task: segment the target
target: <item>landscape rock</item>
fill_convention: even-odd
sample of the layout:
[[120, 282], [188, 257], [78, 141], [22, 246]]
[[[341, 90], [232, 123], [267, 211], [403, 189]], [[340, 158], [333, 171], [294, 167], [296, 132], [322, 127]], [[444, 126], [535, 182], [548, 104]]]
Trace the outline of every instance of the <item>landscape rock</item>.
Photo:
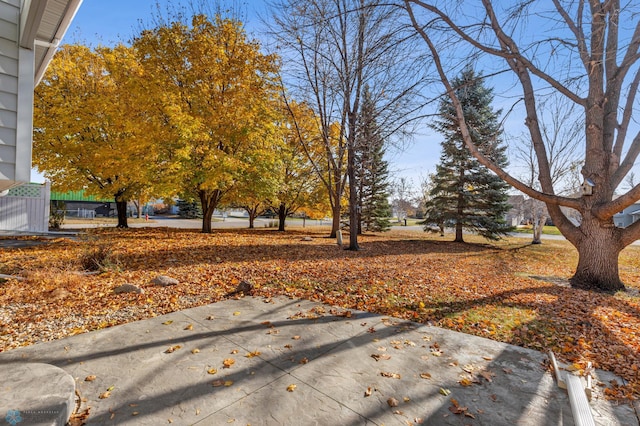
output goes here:
[[312, 237], [306, 236], [307, 237], [303, 237], [302, 240], [303, 241], [313, 241]]
[[170, 286], [179, 284], [178, 280], [174, 278], [162, 275], [160, 275], [156, 277], [150, 282], [155, 285], [164, 287], [166, 286]]
[[124, 284], [113, 289], [115, 294], [126, 293], [132, 293], [143, 294], [144, 290], [141, 288], [135, 285], [131, 284]]

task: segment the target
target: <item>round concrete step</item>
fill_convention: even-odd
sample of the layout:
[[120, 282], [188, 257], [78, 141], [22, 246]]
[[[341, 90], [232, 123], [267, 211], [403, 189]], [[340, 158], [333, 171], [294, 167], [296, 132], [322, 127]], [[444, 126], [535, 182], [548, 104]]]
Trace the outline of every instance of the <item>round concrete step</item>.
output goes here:
[[0, 376], [2, 380], [0, 384], [0, 422], [14, 426], [33, 425], [49, 425], [64, 426], [68, 421], [74, 409], [75, 403], [75, 383], [72, 377], [63, 370], [52, 365], [41, 363], [24, 363], [22, 364], [8, 364], [0, 365]]

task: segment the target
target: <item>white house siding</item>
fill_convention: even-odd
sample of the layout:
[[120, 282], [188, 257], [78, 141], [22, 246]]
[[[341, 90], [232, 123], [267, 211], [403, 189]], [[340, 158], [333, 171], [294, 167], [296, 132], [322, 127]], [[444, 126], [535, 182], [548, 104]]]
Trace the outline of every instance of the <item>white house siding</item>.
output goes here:
[[47, 232], [50, 209], [50, 185], [47, 181], [45, 184], [27, 184], [12, 188], [6, 196], [0, 197], [0, 230], [22, 231], [29, 232]]
[[16, 173], [16, 157], [18, 94], [19, 59], [20, 49], [18, 44], [20, 12], [20, 0], [0, 0], [0, 191], [14, 185], [15, 181], [26, 176], [18, 176], [22, 173]]

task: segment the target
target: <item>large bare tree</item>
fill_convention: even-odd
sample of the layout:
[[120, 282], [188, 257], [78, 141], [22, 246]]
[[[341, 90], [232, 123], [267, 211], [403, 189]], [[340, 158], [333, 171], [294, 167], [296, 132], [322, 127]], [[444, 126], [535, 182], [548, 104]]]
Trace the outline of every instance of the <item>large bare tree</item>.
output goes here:
[[[479, 160], [515, 188], [532, 197], [546, 203], [550, 216], [562, 233], [577, 249], [579, 256], [577, 269], [570, 282], [574, 287], [612, 291], [625, 288], [619, 277], [618, 257], [621, 250], [640, 237], [640, 221], [624, 229], [614, 226], [613, 215], [640, 199], [640, 184], [615, 199], [614, 193], [632, 167], [640, 152], [640, 134], [632, 124], [632, 118], [638, 107], [637, 95], [640, 82], [640, 25], [639, 2], [629, 1], [623, 4], [618, 0], [569, 0], [500, 2], [491, 0], [442, 2], [404, 0], [404, 5], [415, 29], [420, 34], [432, 56], [442, 83], [455, 106], [466, 145]], [[469, 129], [465, 123], [462, 108], [451, 86], [449, 78], [455, 71], [450, 68], [461, 53], [473, 55], [488, 64], [502, 63], [515, 80], [523, 101], [524, 122], [532, 141], [538, 164], [540, 191], [526, 184], [494, 164], [473, 145]], [[577, 198], [558, 195], [553, 186], [549, 157], [540, 125], [540, 100], [552, 92], [557, 92], [579, 106], [584, 125], [582, 135], [584, 192]], [[574, 208], [582, 218], [577, 226], [568, 219], [561, 207]]]
[[[578, 152], [583, 126], [576, 104], [557, 94], [538, 104], [543, 113], [539, 116], [541, 129], [549, 161], [549, 167], [552, 183], [558, 194], [565, 195], [575, 195], [580, 189], [580, 183], [574, 179], [576, 170], [581, 167], [582, 161], [579, 157]], [[521, 164], [524, 169], [522, 181], [533, 188], [540, 190], [539, 180], [538, 163], [534, 144], [528, 134], [522, 136], [522, 144], [516, 145], [514, 151], [517, 163]], [[532, 244], [542, 244], [541, 238], [543, 227], [549, 216], [545, 203], [534, 198], [528, 198], [523, 204], [523, 212], [526, 218], [531, 221], [533, 232]]]
[[375, 120], [387, 139], [399, 134], [412, 119], [419, 108], [412, 101], [413, 95], [419, 92], [424, 72], [413, 66], [415, 50], [407, 38], [415, 40], [415, 35], [398, 26], [401, 10], [378, 0], [278, 0], [273, 2], [274, 35], [283, 59], [283, 72], [289, 73], [283, 77], [291, 94], [312, 108], [317, 117], [318, 127], [325, 153], [323, 164], [316, 164], [316, 169], [322, 172], [321, 177], [329, 193], [333, 216], [331, 236], [335, 237], [340, 225], [341, 203], [345, 191], [349, 189], [350, 221], [350, 238], [349, 249], [358, 250], [357, 231], [357, 187], [353, 183], [355, 178], [354, 155], [360, 105], [365, 84], [369, 86], [373, 102], [377, 106]]

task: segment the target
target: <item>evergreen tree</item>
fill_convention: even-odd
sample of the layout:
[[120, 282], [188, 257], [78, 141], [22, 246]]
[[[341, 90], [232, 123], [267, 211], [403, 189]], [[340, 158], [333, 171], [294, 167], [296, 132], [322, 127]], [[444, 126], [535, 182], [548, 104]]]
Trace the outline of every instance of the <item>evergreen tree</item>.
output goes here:
[[188, 201], [186, 200], [180, 199], [177, 201], [178, 213], [180, 217], [189, 219], [202, 218], [203, 214], [201, 206], [199, 202], [195, 200]]
[[[437, 167], [430, 199], [426, 209], [425, 230], [430, 229], [430, 225], [455, 227], [455, 241], [463, 242], [463, 229], [479, 234], [488, 239], [497, 240], [510, 231], [511, 227], [506, 224], [505, 215], [510, 207], [507, 202], [509, 185], [483, 166], [471, 155], [462, 138], [453, 104], [448, 97], [441, 102], [439, 109], [439, 119], [431, 126], [444, 136], [440, 163]], [[506, 148], [501, 139], [501, 130], [498, 120], [501, 111], [493, 111], [491, 104], [493, 98], [492, 89], [484, 86], [482, 76], [477, 73], [468, 65], [452, 83], [458, 97], [462, 104], [465, 118], [474, 142], [482, 152], [503, 169], [508, 165], [505, 152]]]
[[356, 185], [358, 189], [358, 203], [359, 210], [358, 233], [362, 233], [363, 230], [376, 232], [389, 230], [390, 224], [391, 208], [388, 201], [389, 194], [388, 185], [388, 165], [384, 158], [384, 140], [376, 123], [375, 104], [371, 96], [368, 86], [364, 86], [363, 101], [359, 116], [359, 126], [356, 139], [355, 165]]

